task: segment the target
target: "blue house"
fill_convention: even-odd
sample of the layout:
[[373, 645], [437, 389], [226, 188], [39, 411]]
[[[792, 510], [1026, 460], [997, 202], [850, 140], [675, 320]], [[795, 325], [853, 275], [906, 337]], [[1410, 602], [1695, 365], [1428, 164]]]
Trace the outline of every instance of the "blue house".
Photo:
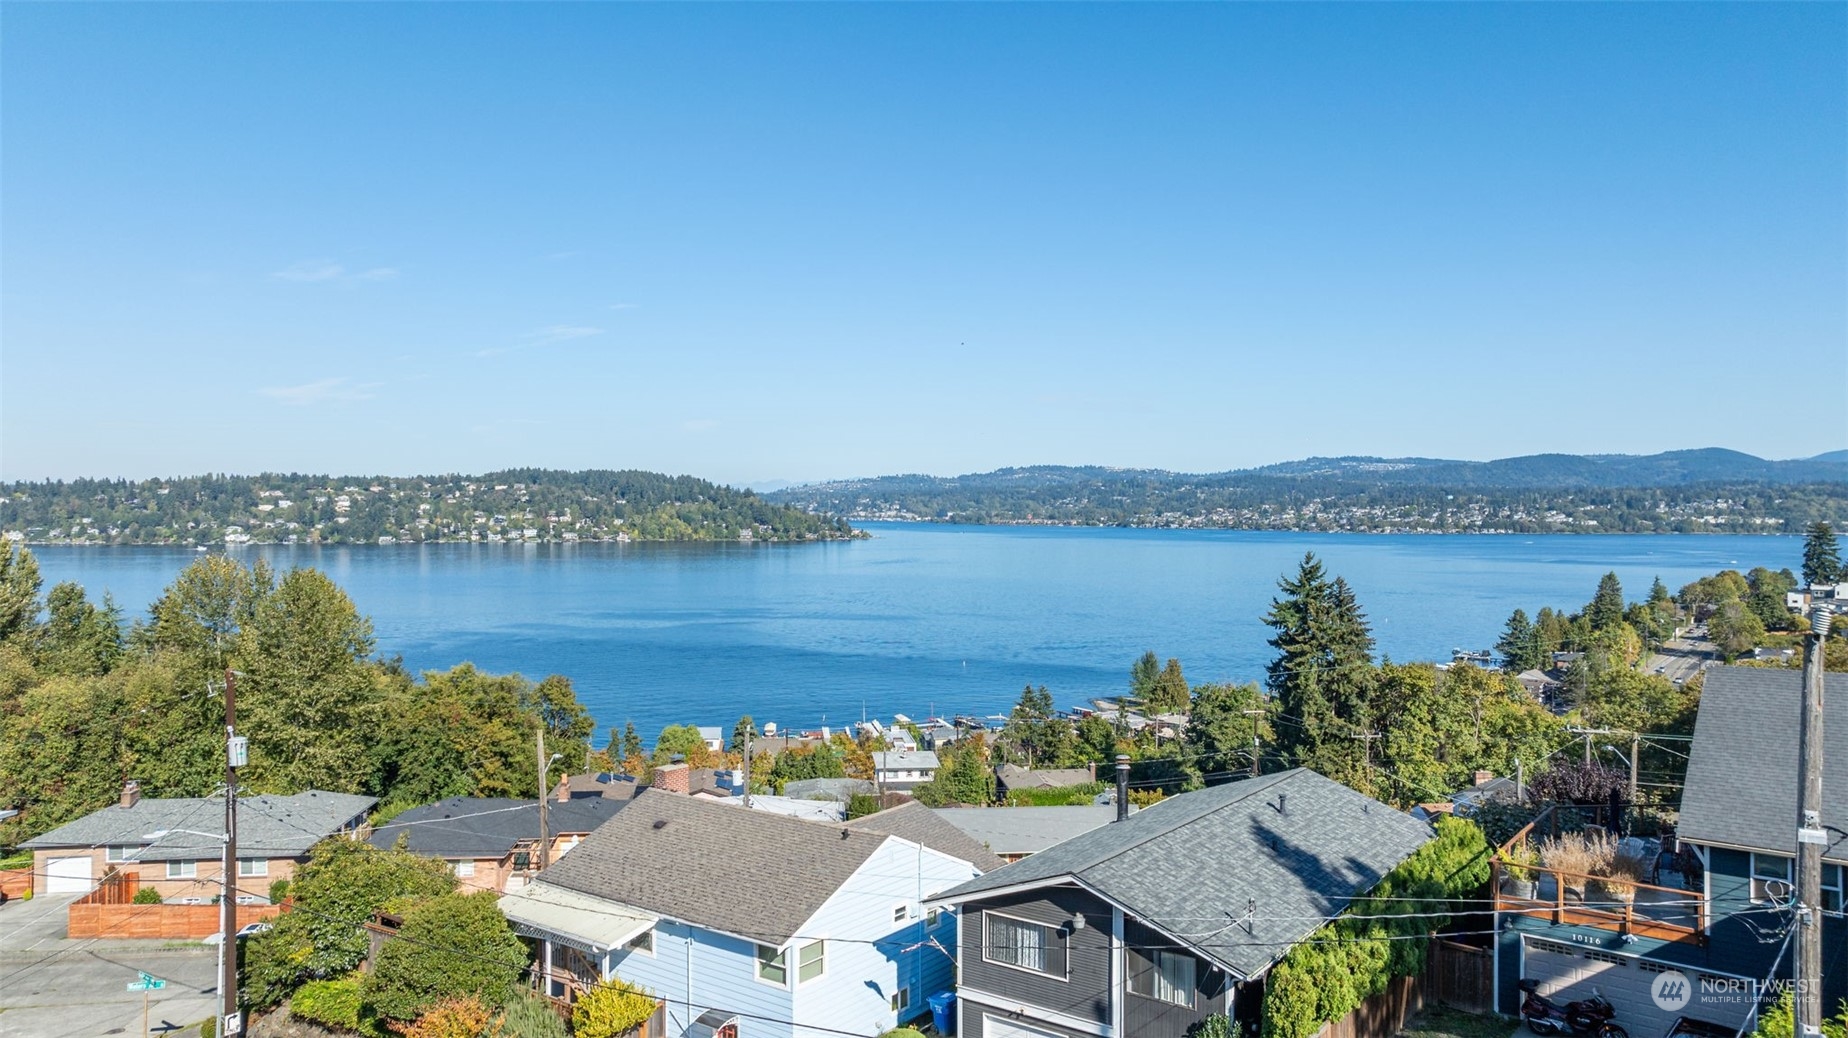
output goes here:
[[738, 805], [655, 791], [643, 794], [525, 889], [501, 898], [502, 909], [520, 933], [540, 939], [541, 962], [555, 996], [568, 997], [603, 979], [622, 978], [663, 999], [660, 1034], [693, 1038], [795, 1035], [807, 1025], [873, 1036], [927, 1012], [926, 996], [952, 986], [956, 939], [954, 913], [925, 910], [925, 900], [1003, 863], [922, 805], [908, 804], [846, 823], [822, 823], [746, 809]]
[[[1637, 1037], [1661, 1035], [1681, 1016], [1732, 1029], [1748, 1024], [1791, 972], [1795, 949], [1786, 947], [1797, 921], [1793, 891], [1798, 795], [1798, 740], [1801, 676], [1798, 670], [1726, 667], [1707, 672], [1678, 821], [1678, 840], [1686, 852], [1677, 863], [1665, 856], [1652, 884], [1636, 886], [1633, 898], [1614, 895], [1548, 869], [1536, 869], [1532, 887], [1497, 864], [1496, 1002], [1501, 1013], [1518, 1012], [1521, 978], [1536, 980], [1542, 993], [1557, 999], [1583, 999], [1595, 985], [1617, 1010], [1616, 1021]], [[1829, 674], [1826, 683], [1824, 822], [1834, 840], [1824, 851], [1822, 904], [1824, 1003], [1830, 1012], [1848, 993], [1848, 925], [1843, 918], [1843, 874], [1848, 861], [1843, 812], [1848, 810], [1848, 675]], [[1510, 844], [1539, 840], [1555, 821], [1551, 813]], [[1688, 998], [1657, 998], [1682, 981]]]

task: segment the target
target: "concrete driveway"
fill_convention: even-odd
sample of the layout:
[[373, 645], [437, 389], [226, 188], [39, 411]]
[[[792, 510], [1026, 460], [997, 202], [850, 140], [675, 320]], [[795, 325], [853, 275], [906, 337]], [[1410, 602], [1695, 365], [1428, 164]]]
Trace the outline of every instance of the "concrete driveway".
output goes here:
[[195, 1025], [216, 1013], [217, 950], [193, 942], [69, 940], [66, 936], [66, 909], [77, 895], [37, 897], [29, 901], [11, 900], [0, 908], [0, 1038], [89, 1038], [108, 1035], [143, 1036], [143, 995], [125, 990], [142, 970], [167, 981], [166, 988], [148, 994], [148, 1034], [170, 1034]]

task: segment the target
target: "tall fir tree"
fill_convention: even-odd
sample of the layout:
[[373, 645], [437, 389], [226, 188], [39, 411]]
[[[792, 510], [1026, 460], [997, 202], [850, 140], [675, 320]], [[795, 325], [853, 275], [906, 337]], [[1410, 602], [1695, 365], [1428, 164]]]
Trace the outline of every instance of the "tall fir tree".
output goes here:
[[1517, 608], [1508, 620], [1502, 637], [1496, 644], [1496, 649], [1505, 661], [1505, 669], [1517, 673], [1542, 667], [1543, 655], [1537, 629], [1522, 609]]
[[1816, 522], [1808, 529], [1805, 542], [1802, 569], [1802, 576], [1805, 586], [1836, 583], [1846, 576], [1841, 560], [1836, 535], [1828, 522]]
[[1593, 599], [1588, 605], [1585, 614], [1593, 632], [1600, 631], [1623, 622], [1624, 599], [1621, 585], [1615, 572], [1608, 572], [1601, 579]]
[[1351, 588], [1340, 578], [1330, 581], [1322, 564], [1310, 553], [1305, 556], [1296, 574], [1278, 580], [1281, 593], [1264, 620], [1277, 633], [1268, 643], [1279, 652], [1267, 669], [1267, 687], [1277, 699], [1280, 748], [1294, 761], [1345, 781], [1364, 783], [1365, 747], [1371, 721], [1368, 699], [1372, 684], [1372, 635]]

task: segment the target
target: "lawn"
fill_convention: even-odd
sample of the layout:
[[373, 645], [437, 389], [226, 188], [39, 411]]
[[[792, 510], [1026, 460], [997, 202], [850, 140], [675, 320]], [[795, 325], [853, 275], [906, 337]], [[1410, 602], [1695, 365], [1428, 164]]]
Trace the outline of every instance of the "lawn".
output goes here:
[[1438, 1004], [1425, 1009], [1412, 1020], [1398, 1038], [1509, 1038], [1519, 1026], [1518, 1021], [1499, 1018], [1495, 1016], [1468, 1014]]

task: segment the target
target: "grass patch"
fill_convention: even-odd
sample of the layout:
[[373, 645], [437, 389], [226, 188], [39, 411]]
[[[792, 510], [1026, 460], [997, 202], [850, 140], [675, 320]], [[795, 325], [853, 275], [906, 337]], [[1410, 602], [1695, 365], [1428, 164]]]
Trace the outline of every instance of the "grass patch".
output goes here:
[[1519, 1026], [1518, 1020], [1503, 1019], [1490, 1015], [1471, 1014], [1440, 1005], [1432, 1005], [1420, 1012], [1400, 1034], [1398, 1038], [1509, 1038]]

